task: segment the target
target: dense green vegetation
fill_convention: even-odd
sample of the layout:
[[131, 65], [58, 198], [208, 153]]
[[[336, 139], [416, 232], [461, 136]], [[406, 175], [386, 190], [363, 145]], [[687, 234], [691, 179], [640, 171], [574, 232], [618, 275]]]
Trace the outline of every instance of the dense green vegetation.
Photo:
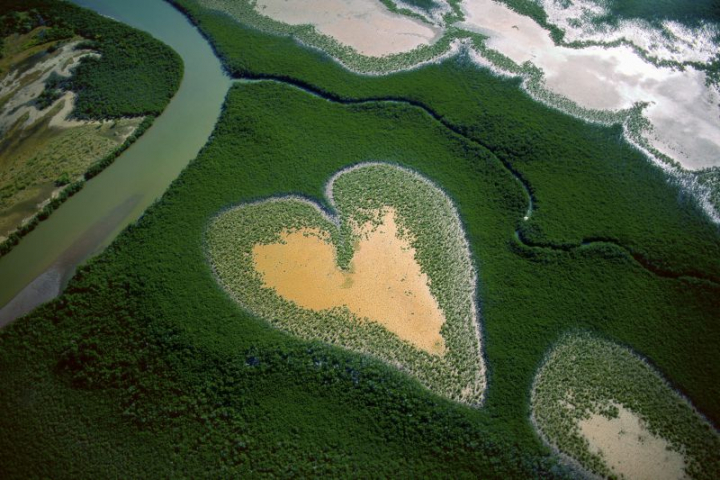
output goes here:
[[424, 10], [429, 11], [433, 9], [438, 7], [438, 4], [433, 0], [402, 0], [402, 3]]
[[[78, 274], [63, 299], [43, 309], [46, 320], [22, 320], [2, 332], [0, 378], [10, 386], [33, 380], [38, 402], [18, 403], [11, 387], [2, 390], [2, 429], [10, 433], [1, 441], [13, 466], [39, 464], [43, 452], [30, 452], [23, 445], [42, 428], [27, 417], [58, 418], [70, 399], [88, 415], [83, 419], [63, 418], [61, 430], [81, 433], [85, 422], [120, 425], [116, 439], [87, 446], [94, 458], [106, 458], [137, 435], [152, 434], [167, 456], [187, 471], [203, 467], [215, 473], [263, 471], [329, 474], [386, 475], [440, 471], [451, 463], [457, 474], [528, 477], [540, 472], [551, 473], [552, 464], [522, 415], [488, 428], [492, 415], [442, 400], [382, 363], [320, 344], [295, 340], [240, 310], [213, 280], [201, 240], [210, 217], [227, 205], [280, 193], [299, 193], [321, 200], [326, 179], [341, 167], [373, 157], [410, 164], [462, 197], [461, 218], [476, 225], [467, 234], [478, 244], [485, 244], [485, 237], [508, 256], [513, 220], [525, 209], [521, 193], [499, 163], [476, 161], [487, 153], [456, 136], [416, 108], [395, 104], [349, 107], [333, 104], [289, 87], [268, 83], [235, 86], [212, 142], [197, 161], [176, 182], [170, 194], [101, 256]], [[118, 467], [123, 473], [145, 468], [141, 454], [128, 453], [128, 459]], [[35, 356], [18, 365], [17, 354], [28, 359], [23, 342], [27, 340]], [[73, 460], [69, 454], [54, 460], [60, 469]], [[384, 142], [370, 141], [382, 135]]]
[[671, 448], [685, 457], [687, 471], [691, 478], [714, 480], [720, 472], [720, 435], [645, 362], [624, 347], [583, 334], [573, 334], [563, 337], [548, 355], [537, 375], [532, 394], [533, 416], [545, 438], [565, 453], [576, 459], [589, 470], [606, 477], [612, 473], [601, 456], [594, 453], [578, 428], [578, 422], [592, 413], [616, 419], [619, 405], [629, 410], [643, 419], [650, 433], [666, 440]]
[[[597, 24], [616, 25], [619, 20], [643, 20], [659, 26], [665, 20], [676, 21], [685, 25], [693, 27], [709, 22], [720, 23], [720, 2], [716, 0], [655, 0], [651, 1], [643, 0], [595, 0], [596, 3], [607, 9], [607, 15], [594, 17], [593, 22]], [[548, 23], [546, 14], [539, 2], [531, 0], [498, 0], [521, 14], [529, 16], [550, 31], [556, 42], [562, 41], [565, 33], [556, 26]]]
[[66, 2], [55, 0], [5, 0], [0, 5], [0, 13], [6, 33], [25, 33], [40, 25], [50, 27], [43, 41], [48, 41], [78, 35], [88, 40], [84, 46], [94, 49], [100, 56], [84, 59], [69, 81], [62, 83], [62, 89], [75, 91], [78, 96], [73, 116], [83, 119], [97, 119], [159, 115], [172, 97], [179, 86], [182, 75], [182, 61], [174, 51], [148, 34], [131, 28]]
[[[231, 92], [212, 142], [171, 188], [167, 195], [100, 257], [79, 272], [62, 298], [2, 332], [0, 379], [8, 386], [34, 383], [34, 402], [22, 401], [10, 386], [2, 391], [3, 448], [14, 461], [5, 468], [43, 464], [44, 452], [26, 449], [27, 439], [47, 431], [27, 418], [63, 418], [57, 436], [80, 435], [86, 422], [119, 427], [115, 438], [87, 446], [94, 458], [107, 458], [137, 437], [154, 436], [153, 444], [188, 472], [202, 462], [215, 473], [260, 471], [363, 475], [437, 471], [508, 478], [552, 474], [543, 449], [529, 422], [529, 393], [535, 371], [548, 347], [570, 326], [589, 329], [632, 345], [651, 358], [710, 415], [717, 415], [715, 376], [717, 331], [712, 322], [718, 311], [718, 288], [700, 281], [662, 279], [650, 273], [613, 247], [597, 246], [566, 252], [527, 248], [513, 241], [516, 222], [525, 214], [526, 198], [516, 180], [487, 150], [458, 136], [416, 107], [397, 103], [337, 104], [276, 83], [238, 84]], [[384, 159], [410, 166], [443, 186], [460, 211], [478, 270], [490, 380], [486, 405], [479, 411], [440, 400], [401, 374], [374, 361], [319, 344], [294, 340], [239, 309], [216, 283], [206, 262], [202, 240], [209, 217], [228, 205], [284, 193], [298, 193], [322, 201], [325, 180], [340, 167], [369, 159]], [[137, 472], [144, 457], [130, 449], [120, 472]], [[62, 416], [69, 403], [87, 416], [79, 418]], [[54, 460], [60, 467], [73, 460], [69, 453]]]
[[430, 0], [420, 0], [416, 2], [420, 5], [413, 5], [413, 2], [405, 2], [401, 4], [392, 0], [380, 0], [387, 9], [391, 12], [408, 16], [415, 18], [425, 23], [431, 24], [430, 20], [421, 14], [420, 14], [415, 11], [405, 7], [404, 4], [408, 4], [426, 12], [435, 7], [434, 3]]
[[542, 7], [539, 2], [532, 0], [497, 0], [501, 3], [504, 3], [513, 10], [521, 14], [532, 18], [540, 25], [547, 29], [556, 43], [561, 43], [564, 37], [564, 32], [556, 26], [548, 23], [546, 11]]
[[3, 14], [0, 18], [0, 36], [5, 37], [12, 34], [17, 33], [23, 34], [28, 33], [37, 26], [37, 17], [40, 13], [35, 9], [28, 11], [11, 11], [14, 9], [2, 9]]
[[36, 109], [43, 110], [49, 107], [57, 100], [62, 96], [62, 92], [55, 88], [47, 88], [35, 99]]
[[[537, 104], [519, 90], [517, 81], [499, 79], [460, 59], [386, 77], [354, 76], [320, 53], [300, 48], [292, 39], [267, 35], [181, 0], [213, 43], [233, 75], [254, 78], [277, 78], [307, 90], [275, 82], [242, 82], [233, 87], [210, 143], [157, 204], [104, 253], [79, 271], [62, 297], [0, 332], [0, 450], [0, 472], [4, 478], [67, 472], [67, 476], [221, 476], [250, 474], [350, 476], [445, 475], [455, 477], [510, 478], [557, 477], [567, 473], [556, 464], [530, 424], [530, 389], [546, 353], [568, 329], [587, 331], [633, 348], [647, 358], [714, 423], [720, 422], [719, 379], [720, 239], [717, 229], [682, 191], [622, 139], [620, 128], [592, 126]], [[458, 209], [478, 272], [478, 295], [489, 381], [483, 409], [468, 408], [439, 398], [402, 373], [377, 361], [320, 343], [293, 339], [239, 308], [215, 282], [203, 248], [203, 235], [212, 216], [230, 206], [282, 194], [298, 194], [322, 203], [325, 180], [340, 168], [369, 160], [384, 160], [412, 168], [442, 187]], [[533, 201], [533, 213], [527, 221], [528, 193]]]
[[322, 53], [303, 48], [290, 38], [263, 34], [224, 15], [200, 8], [191, 0], [175, 0], [205, 31], [213, 33], [210, 39], [232, 75], [240, 77], [283, 79], [320, 93], [329, 98], [349, 102], [365, 99], [401, 99], [424, 108], [451, 127], [485, 146], [527, 183], [534, 198], [535, 209], [531, 219], [522, 226], [523, 236], [533, 243], [566, 247], [579, 244], [588, 239], [614, 240], [647, 259], [652, 264], [679, 274], [694, 273], [720, 280], [718, 227], [706, 221], [690, 195], [685, 194], [680, 186], [670, 185], [666, 174], [624, 141], [620, 126], [604, 127], [588, 125], [541, 105], [518, 90], [519, 80], [498, 79], [462, 58], [394, 75], [375, 77], [353, 75]]

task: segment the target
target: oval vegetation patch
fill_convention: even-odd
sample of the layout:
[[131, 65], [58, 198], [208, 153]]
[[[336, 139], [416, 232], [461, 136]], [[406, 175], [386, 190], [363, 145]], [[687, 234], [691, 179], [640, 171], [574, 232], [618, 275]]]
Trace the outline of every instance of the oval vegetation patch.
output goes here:
[[675, 479], [680, 478], [715, 479], [720, 471], [720, 437], [713, 427], [645, 361], [625, 347], [584, 333], [567, 335], [558, 342], [538, 372], [532, 389], [532, 413], [534, 422], [544, 440], [587, 470], [603, 477], [637, 479]]

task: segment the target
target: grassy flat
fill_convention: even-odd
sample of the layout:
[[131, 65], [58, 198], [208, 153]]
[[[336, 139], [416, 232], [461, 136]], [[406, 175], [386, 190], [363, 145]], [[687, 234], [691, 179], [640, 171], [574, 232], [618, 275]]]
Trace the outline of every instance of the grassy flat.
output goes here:
[[50, 0], [33, 0], [25, 2], [4, 2], [0, 9], [0, 130], [0, 256], [8, 252], [67, 198], [81, 189], [84, 182], [104, 169], [148, 128], [167, 105], [179, 86], [182, 75], [182, 62], [176, 53], [149, 35], [65, 2]]

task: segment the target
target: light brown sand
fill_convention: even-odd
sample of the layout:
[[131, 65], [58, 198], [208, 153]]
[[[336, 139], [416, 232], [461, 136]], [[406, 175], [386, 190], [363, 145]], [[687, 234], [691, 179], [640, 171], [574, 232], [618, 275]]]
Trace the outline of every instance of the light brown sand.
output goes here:
[[318, 311], [345, 306], [355, 315], [379, 323], [402, 339], [427, 352], [440, 355], [445, 352], [445, 344], [440, 332], [445, 318], [429, 288], [427, 275], [423, 273], [415, 259], [415, 251], [406, 239], [399, 238], [394, 211], [389, 208], [382, 218], [382, 224], [374, 229], [368, 225], [362, 227], [362, 237], [355, 249], [349, 272], [338, 269], [334, 246], [326, 241], [327, 236], [317, 230], [305, 230], [282, 234], [283, 243], [253, 246], [253, 253], [256, 269], [262, 276], [265, 286], [275, 289], [278, 294], [303, 308]]
[[310, 2], [303, 0], [258, 0], [256, 6], [258, 12], [273, 19], [292, 25], [312, 24], [319, 33], [333, 37], [339, 42], [349, 46], [362, 54], [375, 57], [411, 51], [421, 45], [431, 43], [437, 39], [441, 31], [416, 19], [390, 12], [379, 0], [314, 0]]
[[652, 435], [634, 413], [617, 404], [619, 411], [619, 418], [609, 419], [601, 415], [593, 414], [590, 419], [579, 421], [579, 427], [582, 434], [588, 441], [592, 452], [600, 454], [605, 460], [607, 466], [615, 473], [628, 479], [671, 480], [686, 478], [684, 458], [679, 452], [668, 450], [668, 443], [665, 439]]

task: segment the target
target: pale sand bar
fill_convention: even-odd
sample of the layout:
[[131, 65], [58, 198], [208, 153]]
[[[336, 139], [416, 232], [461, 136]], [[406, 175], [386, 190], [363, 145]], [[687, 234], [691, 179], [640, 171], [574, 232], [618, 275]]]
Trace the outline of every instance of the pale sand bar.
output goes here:
[[528, 61], [544, 71], [546, 88], [573, 101], [583, 107], [598, 110], [615, 110], [628, 108], [639, 102], [646, 102], [650, 104], [644, 114], [655, 130], [645, 135], [652, 146], [676, 160], [686, 168], [693, 170], [720, 165], [720, 94], [714, 89], [705, 85], [706, 74], [689, 67], [683, 72], [666, 67], [657, 67], [643, 59], [627, 46], [609, 48], [595, 47], [575, 49], [555, 45], [548, 32], [533, 20], [491, 0], [468, 0], [462, 3], [466, 17], [462, 27], [489, 36], [488, 45], [520, 65]]
[[359, 53], [368, 56], [377, 57], [408, 52], [420, 46], [432, 44], [441, 35], [441, 30], [424, 23], [419, 20], [390, 12], [379, 0], [315, 0], [311, 1], [301, 0], [258, 0], [255, 7], [258, 12], [275, 20], [292, 25], [312, 25], [320, 33], [332, 37], [340, 43], [351, 47]]

